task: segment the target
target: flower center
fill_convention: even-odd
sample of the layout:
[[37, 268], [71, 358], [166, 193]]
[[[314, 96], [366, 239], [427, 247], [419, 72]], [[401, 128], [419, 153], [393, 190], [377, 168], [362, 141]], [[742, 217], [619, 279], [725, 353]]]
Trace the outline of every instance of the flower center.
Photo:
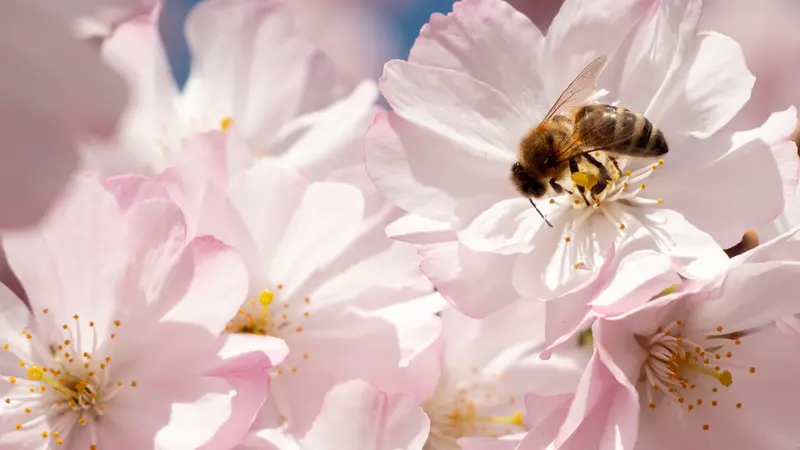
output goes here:
[[[525, 431], [524, 419], [521, 411], [514, 409], [517, 399], [513, 396], [503, 396], [497, 393], [496, 388], [485, 380], [481, 382], [474, 382], [461, 390], [444, 392], [440, 390], [422, 406], [431, 421], [431, 430], [423, 450], [460, 449], [456, 441], [463, 437], [475, 437], [479, 436], [498, 437]], [[497, 412], [506, 410], [510, 414], [506, 415], [491, 414], [487, 411]], [[473, 368], [473, 374], [480, 372], [477, 368]]]
[[275, 337], [283, 339], [289, 346], [291, 350], [285, 361], [269, 372], [273, 376], [279, 376], [285, 374], [296, 374], [300, 363], [307, 362], [310, 358], [308, 349], [293, 348], [294, 339], [305, 331], [304, 322], [311, 317], [311, 311], [307, 309], [311, 302], [311, 297], [305, 297], [302, 302], [279, 301], [277, 293], [284, 288], [282, 284], [277, 284], [275, 291], [268, 289], [261, 291], [256, 299], [252, 298], [245, 301], [235, 316], [231, 319], [226, 327], [226, 331], [230, 333], [241, 333]]
[[[603, 204], [611, 202], [622, 202], [631, 206], [649, 206], [663, 204], [661, 199], [651, 199], [643, 198], [642, 193], [646, 188], [645, 180], [664, 163], [663, 159], [634, 170], [626, 169], [631, 160], [625, 157], [613, 156], [600, 151], [592, 153], [593, 159], [599, 167], [581, 168], [579, 172], [572, 173], [570, 179], [574, 188], [559, 196], [549, 199], [550, 204], [554, 204], [584, 212], [572, 225], [572, 231], [585, 221], [594, 211], [599, 209], [612, 224], [624, 230], [626, 226], [607, 208], [602, 208]], [[610, 180], [601, 173], [606, 173]]]
[[[732, 364], [735, 359], [732, 351], [726, 351], [725, 346], [741, 344], [741, 335], [736, 333], [705, 336], [705, 340], [719, 341], [720, 345], [703, 347], [685, 336], [681, 335], [680, 329], [683, 324], [681, 320], [677, 320], [648, 340], [641, 341], [648, 351], [648, 357], [642, 368], [640, 381], [645, 382], [649, 407], [654, 410], [662, 399], [688, 411], [703, 405], [717, 407], [719, 402], [715, 397], [719, 390], [730, 388], [734, 381], [730, 368], [738, 367]], [[738, 410], [743, 405], [738, 402], [734, 404]], [[703, 430], [709, 430], [709, 424], [703, 424]], [[755, 373], [755, 368], [750, 366], [749, 373]], [[724, 327], [718, 326], [717, 331], [721, 333]], [[704, 398], [704, 392], [710, 398]]]
[[[27, 420], [16, 424], [15, 429], [40, 433], [43, 439], [51, 439], [58, 445], [62, 445], [76, 426], [86, 427], [90, 437], [90, 450], [97, 450], [94, 422], [104, 414], [104, 405], [119, 393], [126, 383], [111, 380], [111, 358], [106, 355], [109, 349], [108, 343], [98, 352], [98, 336], [94, 322], [89, 322], [88, 326], [91, 331], [91, 338], [86, 339], [82, 336], [80, 318], [74, 315], [75, 325], [64, 324], [60, 327], [63, 340], [48, 347], [42, 346], [28, 330], [23, 330], [23, 336], [31, 342], [31, 346], [39, 358], [32, 355], [27, 356], [49, 362], [42, 365], [30, 363], [24, 360], [25, 352], [6, 344], [2, 348], [11, 352], [20, 359], [19, 365], [26, 377], [3, 376], [2, 379], [16, 386], [9, 397], [4, 399], [4, 406], [14, 411], [23, 412]], [[137, 381], [130, 381], [129, 387], [137, 387]], [[121, 321], [114, 321], [114, 327], [121, 327]], [[116, 339], [116, 333], [111, 333], [110, 340]]]

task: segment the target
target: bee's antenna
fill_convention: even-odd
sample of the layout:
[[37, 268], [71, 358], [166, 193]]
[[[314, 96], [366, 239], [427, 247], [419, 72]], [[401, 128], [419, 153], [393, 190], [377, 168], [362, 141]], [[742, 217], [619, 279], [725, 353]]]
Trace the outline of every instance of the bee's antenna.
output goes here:
[[529, 200], [532, 205], [540, 216], [542, 217], [546, 224], [552, 228], [553, 226], [541, 212], [531, 198], [529, 198]]

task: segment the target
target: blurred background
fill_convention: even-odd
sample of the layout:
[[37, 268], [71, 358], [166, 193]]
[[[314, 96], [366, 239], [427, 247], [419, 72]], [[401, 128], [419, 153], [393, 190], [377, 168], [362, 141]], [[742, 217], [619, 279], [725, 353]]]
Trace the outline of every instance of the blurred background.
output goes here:
[[[285, 0], [301, 19], [298, 24], [307, 36], [321, 47], [356, 79], [365, 75], [377, 78], [381, 73], [384, 62], [393, 58], [406, 58], [409, 50], [421, 28], [435, 12], [446, 13], [452, 10], [453, 0]], [[160, 25], [173, 65], [174, 74], [180, 84], [187, 77], [189, 69], [189, 53], [183, 34], [183, 23], [190, 9], [202, 0], [166, 0]], [[562, 0], [509, 0], [518, 9], [529, 14], [544, 32], [557, 11]]]

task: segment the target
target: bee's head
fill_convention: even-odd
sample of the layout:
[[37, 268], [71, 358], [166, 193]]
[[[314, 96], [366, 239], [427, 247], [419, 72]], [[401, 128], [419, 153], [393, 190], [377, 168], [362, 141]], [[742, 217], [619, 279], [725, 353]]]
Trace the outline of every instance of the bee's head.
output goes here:
[[550, 168], [554, 165], [553, 159], [556, 154], [555, 148], [557, 136], [562, 138], [563, 132], [560, 130], [555, 130], [545, 126], [540, 126], [530, 131], [521, 141], [519, 156], [520, 160], [524, 166], [536, 168], [540, 171]]
[[524, 166], [518, 162], [512, 166], [510, 179], [520, 194], [526, 197], [532, 197], [541, 198], [547, 193], [547, 187], [540, 178], [532, 176]]

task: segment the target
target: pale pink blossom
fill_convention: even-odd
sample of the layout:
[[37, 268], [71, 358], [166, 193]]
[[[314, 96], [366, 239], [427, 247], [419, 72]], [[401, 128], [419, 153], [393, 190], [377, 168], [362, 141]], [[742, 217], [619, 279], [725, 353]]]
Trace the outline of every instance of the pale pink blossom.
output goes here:
[[397, 210], [375, 193], [363, 169], [343, 170], [331, 175], [331, 181], [312, 182], [266, 158], [243, 170], [230, 174], [226, 166], [225, 136], [219, 131], [196, 137], [185, 149], [178, 163], [164, 171], [155, 181], [132, 187], [125, 197], [170, 197], [180, 204], [189, 220], [190, 233], [212, 233], [239, 251], [250, 275], [250, 288], [241, 298], [241, 310], [228, 316], [230, 339], [255, 339], [284, 341], [291, 352], [284, 362], [272, 370], [270, 397], [253, 429], [260, 436], [275, 434], [291, 439], [303, 437], [317, 416], [325, 394], [337, 383], [356, 378], [362, 379], [389, 393], [427, 389], [423, 384], [415, 388], [406, 381], [409, 361], [435, 341], [441, 330], [435, 315], [443, 303], [427, 296], [432, 286], [418, 268], [420, 260], [413, 246], [388, 239], [383, 229], [398, 216]]
[[478, 448], [485, 444], [495, 445], [493, 438], [503, 437], [512, 443], [528, 430], [531, 424], [525, 410], [526, 395], [532, 392], [548, 392], [553, 388], [558, 389], [571, 372], [576, 377], [586, 359], [569, 349], [561, 352], [548, 361], [538, 359], [537, 352], [544, 341], [544, 304], [532, 302], [516, 302], [481, 320], [471, 319], [450, 308], [441, 313], [443, 330], [439, 349], [433, 348], [438, 354], [438, 364], [427, 363], [428, 367], [437, 365], [441, 367], [436, 389], [423, 403], [423, 408], [431, 420], [431, 431], [424, 448], [428, 450], [454, 450], [460, 448]]
[[[95, 49], [90, 45], [77, 39], [71, 30], [73, 14], [86, 12], [80, 3], [71, 1], [61, 2], [56, 6], [37, 0], [12, 0], [5, 3], [0, 26], [0, 58], [4, 66], [0, 80], [0, 131], [4, 140], [0, 164], [0, 228], [20, 227], [32, 224], [43, 216], [51, 203], [61, 191], [78, 162], [77, 145], [82, 138], [108, 138], [114, 131], [119, 117], [125, 106], [127, 94], [123, 80], [103, 63]], [[93, 2], [110, 5], [115, 2]], [[120, 5], [131, 3], [119, 1]]]
[[244, 442], [238, 449], [311, 450], [344, 449], [355, 450], [422, 450], [430, 427], [430, 421], [411, 395], [405, 394], [387, 394], [361, 380], [352, 380], [334, 386], [326, 395], [319, 415], [303, 439], [285, 438], [278, 438], [268, 430], [263, 431], [260, 437], [263, 441], [254, 441], [255, 445], [249, 445], [250, 440]]
[[[753, 80], [737, 43], [723, 34], [698, 32], [699, 1], [657, 2], [647, 0], [566, 2], [544, 37], [529, 20], [500, 0], [466, 0], [456, 3], [452, 15], [435, 15], [422, 31], [407, 61], [388, 62], [380, 87], [394, 110], [379, 115], [367, 135], [367, 169], [381, 192], [404, 209], [425, 218], [450, 223], [460, 242], [474, 252], [507, 255], [515, 289], [523, 296], [551, 299], [580, 285], [603, 261], [611, 245], [641, 230], [649, 234], [650, 247], [673, 257], [688, 275], [713, 278], [723, 262], [717, 249], [735, 244], [746, 230], [769, 221], [782, 211], [789, 195], [786, 187], [797, 183], [797, 162], [784, 157], [786, 139], [797, 121], [793, 110], [782, 113], [759, 129], [732, 134], [719, 132], [749, 98]], [[618, 104], [644, 114], [664, 132], [671, 151], [659, 161], [629, 159], [622, 164], [620, 176], [595, 200], [599, 205], [589, 207], [575, 195], [562, 194], [537, 204], [555, 228], [548, 227], [526, 199], [517, 194], [508, 179], [521, 137], [535, 126], [569, 82], [591, 59], [603, 55], [610, 59], [598, 79], [598, 87], [606, 91], [603, 103]], [[729, 174], [742, 172], [760, 182], [753, 185]]]
[[[774, 321], [799, 312], [800, 308], [790, 293], [796, 290], [800, 274], [800, 266], [796, 254], [789, 259], [771, 259], [767, 255], [780, 256], [783, 244], [796, 248], [797, 234], [795, 230], [786, 236], [735, 258], [733, 264], [720, 282], [701, 283], [694, 291], [667, 294], [619, 316], [600, 319], [594, 326], [595, 353], [578, 385], [570, 409], [553, 442], [555, 449], [632, 449], [711, 448], [744, 449], [761, 448], [792, 449], [800, 440], [796, 426], [800, 413], [796, 407], [800, 398], [791, 387], [800, 372], [800, 365], [787, 356], [800, 351], [800, 342], [794, 334], [780, 333]], [[523, 444], [520, 449], [541, 448]]]
[[64, 198], [39, 225], [25, 231], [3, 233], [3, 246], [11, 266], [28, 294], [30, 310], [6, 288], [0, 285], [0, 300], [3, 349], [0, 353], [0, 392], [4, 400], [0, 411], [0, 449], [96, 448], [149, 449], [230, 448], [242, 440], [268, 392], [267, 370], [286, 356], [285, 345], [268, 346], [259, 341], [233, 340], [223, 332], [230, 316], [236, 312], [247, 289], [248, 275], [242, 260], [232, 249], [210, 236], [187, 238], [184, 217], [175, 203], [159, 198], [122, 204], [97, 178], [81, 175], [71, 184]]
[[159, 38], [155, 17], [143, 17], [124, 23], [103, 43], [103, 57], [123, 75], [132, 88], [132, 102], [126, 112], [117, 138], [109, 152], [101, 152], [95, 145], [84, 148], [85, 165], [107, 173], [139, 172], [154, 175], [173, 163], [182, 148], [183, 141], [210, 130], [237, 130], [245, 154], [237, 154], [238, 163], [230, 166], [232, 170], [265, 156], [276, 159], [314, 179], [322, 178], [334, 169], [360, 163], [363, 157], [360, 148], [364, 131], [373, 118], [377, 89], [373, 81], [363, 81], [351, 90], [345, 89], [335, 66], [296, 30], [291, 15], [279, 1], [213, 0], [199, 3], [186, 20], [186, 32], [193, 59], [191, 72], [183, 91], [179, 91], [170, 73], [163, 44]]

